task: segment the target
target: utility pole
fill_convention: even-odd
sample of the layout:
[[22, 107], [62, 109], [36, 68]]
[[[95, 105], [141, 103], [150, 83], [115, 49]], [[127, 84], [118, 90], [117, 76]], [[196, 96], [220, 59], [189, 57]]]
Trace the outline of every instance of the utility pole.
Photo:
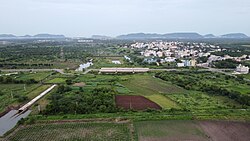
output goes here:
[[24, 84], [24, 91], [26, 91], [26, 84]]
[[13, 100], [13, 91], [11, 89], [11, 97]]
[[41, 106], [40, 105], [36, 106], [38, 107], [38, 111], [40, 114], [41, 110]]

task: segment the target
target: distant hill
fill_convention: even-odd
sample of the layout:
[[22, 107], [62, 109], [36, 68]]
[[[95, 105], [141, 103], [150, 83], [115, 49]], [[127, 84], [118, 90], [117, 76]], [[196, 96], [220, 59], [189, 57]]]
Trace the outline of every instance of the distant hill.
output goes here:
[[147, 39], [158, 38], [175, 39], [190, 39], [203, 38], [203, 36], [197, 33], [176, 33], [160, 34], [153, 34], [137, 33], [132, 33], [134, 34], [130, 34], [117, 36], [118, 39]]
[[171, 33], [167, 34], [164, 34], [163, 36], [164, 38], [168, 38], [183, 39], [192, 39], [203, 38], [203, 36], [197, 33]]
[[47, 39], [51, 38], [53, 39], [60, 38], [67, 38], [63, 35], [59, 35], [47, 34], [39, 34], [32, 36], [31, 35], [17, 36], [10, 34], [0, 34], [0, 39], [32, 39], [36, 38], [40, 39], [40, 38], [42, 39], [47, 38], [45, 39], [49, 38]]
[[112, 39], [112, 37], [103, 35], [92, 35], [92, 37], [90, 38], [95, 39], [105, 40], [108, 39]]
[[17, 36], [10, 34], [0, 34], [0, 38], [13, 38]]
[[216, 38], [216, 36], [212, 34], [207, 34], [202, 37], [206, 38]]
[[203, 36], [198, 33], [192, 32], [188, 32], [184, 33], [173, 33], [161, 34], [139, 33], [134, 33], [130, 34], [122, 35], [115, 37], [118, 39], [195, 39], [212, 38], [232, 38], [237, 39], [246, 38], [250, 38], [246, 35], [242, 33], [237, 33], [227, 34], [220, 36], [216, 36], [212, 34], [207, 34]]
[[133, 34], [121, 35], [116, 37], [116, 38], [121, 39], [138, 39], [153, 38], [162, 38], [162, 35], [160, 34], [152, 34], [138, 33], [131, 33]]
[[221, 35], [222, 38], [250, 38], [248, 36], [242, 33], [231, 33], [229, 34]]
[[60, 35], [46, 34], [36, 34], [38, 35], [34, 35], [33, 37], [38, 38], [65, 38], [65, 36], [64, 35]]

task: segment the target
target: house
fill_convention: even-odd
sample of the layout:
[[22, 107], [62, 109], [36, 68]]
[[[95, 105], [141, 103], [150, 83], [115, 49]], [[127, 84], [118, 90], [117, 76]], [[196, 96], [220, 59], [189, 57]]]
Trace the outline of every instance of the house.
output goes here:
[[177, 63], [177, 67], [184, 67], [186, 65], [183, 63]]
[[187, 67], [191, 66], [191, 63], [190, 62], [192, 61], [186, 60], [181, 61], [183, 62], [185, 67]]
[[193, 58], [190, 62], [190, 66], [192, 66], [192, 67], [196, 66], [197, 61], [194, 59]]
[[237, 72], [235, 73], [244, 74], [248, 74], [249, 72], [249, 67], [248, 66], [244, 66], [240, 64], [238, 65], [240, 66], [237, 66], [235, 71]]
[[167, 57], [166, 59], [165, 57], [165, 61], [168, 62], [175, 62], [176, 58], [171, 57]]
[[153, 58], [145, 58], [143, 62], [146, 62], [150, 64], [152, 63], [156, 63], [157, 61], [157, 59]]
[[79, 66], [80, 67], [75, 70], [76, 71], [82, 71], [87, 68], [93, 65], [92, 61], [88, 62], [84, 64], [80, 64]]

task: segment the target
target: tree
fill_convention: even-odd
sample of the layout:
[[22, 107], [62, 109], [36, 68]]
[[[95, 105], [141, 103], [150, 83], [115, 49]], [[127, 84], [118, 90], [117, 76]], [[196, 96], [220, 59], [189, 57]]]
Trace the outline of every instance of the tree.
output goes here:
[[72, 80], [68, 79], [65, 81], [67, 85], [71, 85], [72, 84]]

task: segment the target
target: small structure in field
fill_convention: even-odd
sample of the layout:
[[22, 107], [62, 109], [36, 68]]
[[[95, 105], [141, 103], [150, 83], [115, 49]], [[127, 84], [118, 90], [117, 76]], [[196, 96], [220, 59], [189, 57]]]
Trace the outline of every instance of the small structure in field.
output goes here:
[[115, 64], [123, 64], [118, 60], [113, 60], [112, 63]]
[[78, 87], [84, 87], [86, 84], [84, 82], [81, 82], [73, 84], [73, 86]]

